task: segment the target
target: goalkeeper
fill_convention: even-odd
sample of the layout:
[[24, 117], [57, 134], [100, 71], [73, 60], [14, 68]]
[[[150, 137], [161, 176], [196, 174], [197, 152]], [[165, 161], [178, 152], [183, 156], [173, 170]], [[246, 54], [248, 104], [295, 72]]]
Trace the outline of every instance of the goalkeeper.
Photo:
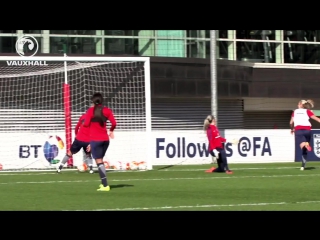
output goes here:
[[214, 116], [210, 115], [208, 115], [206, 119], [204, 121], [204, 129], [206, 132], [209, 143], [209, 151], [211, 155], [212, 156], [216, 156], [218, 159], [218, 168], [213, 167], [208, 170], [205, 171], [208, 172], [224, 172], [228, 174], [232, 174], [233, 172], [229, 170], [227, 159], [226, 152], [224, 148], [224, 144], [227, 140], [225, 138], [221, 137], [218, 129], [215, 124], [216, 124], [216, 122]]
[[64, 165], [72, 156], [73, 155], [79, 152], [82, 148], [85, 153], [85, 161], [86, 163], [89, 167], [89, 171], [91, 174], [94, 173], [93, 168], [93, 160], [91, 156], [91, 152], [87, 150], [89, 143], [90, 145], [90, 133], [88, 128], [82, 127], [81, 127], [83, 124], [85, 120], [85, 114], [83, 114], [79, 119], [77, 124], [75, 128], [75, 135], [76, 135], [75, 139], [72, 144], [70, 149], [60, 163], [60, 165], [57, 170], [58, 173], [60, 173]]

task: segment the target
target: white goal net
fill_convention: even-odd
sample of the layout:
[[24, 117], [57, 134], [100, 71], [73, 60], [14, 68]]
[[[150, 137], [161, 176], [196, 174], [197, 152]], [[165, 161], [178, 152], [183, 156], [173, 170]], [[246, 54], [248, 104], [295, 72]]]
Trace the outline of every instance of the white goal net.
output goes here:
[[[89, 57], [0, 57], [0, 130], [1, 136], [0, 141], [1, 147], [0, 170], [5, 171], [38, 170], [53, 170], [65, 155], [75, 137], [74, 130], [79, 118], [88, 108], [91, 104], [91, 96], [96, 92], [102, 93], [105, 100], [104, 104], [113, 110], [118, 125], [114, 132], [115, 138], [110, 141], [110, 145], [104, 160], [106, 167], [119, 170], [134, 169], [152, 169], [150, 158], [151, 112], [150, 99], [150, 65], [149, 58]], [[81, 149], [65, 167], [75, 168], [83, 163], [83, 153]]]

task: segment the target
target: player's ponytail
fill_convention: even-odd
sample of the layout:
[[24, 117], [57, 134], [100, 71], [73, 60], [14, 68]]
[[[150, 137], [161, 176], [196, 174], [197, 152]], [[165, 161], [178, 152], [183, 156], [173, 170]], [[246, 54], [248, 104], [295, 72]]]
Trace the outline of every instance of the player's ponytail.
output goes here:
[[100, 126], [103, 127], [106, 120], [106, 118], [103, 114], [103, 106], [101, 106], [103, 102], [103, 97], [101, 93], [95, 93], [92, 97], [92, 102], [94, 105], [94, 116], [92, 120], [99, 122]]
[[203, 129], [206, 130], [207, 130], [209, 126], [215, 118], [211, 115], [208, 115], [204, 121], [204, 124]]
[[311, 108], [314, 108], [314, 101], [310, 99], [306, 101], [308, 102], [306, 103], [309, 103]]
[[314, 108], [314, 101], [310, 99], [308, 100], [302, 100], [301, 102], [303, 106], [303, 108], [308, 109]]

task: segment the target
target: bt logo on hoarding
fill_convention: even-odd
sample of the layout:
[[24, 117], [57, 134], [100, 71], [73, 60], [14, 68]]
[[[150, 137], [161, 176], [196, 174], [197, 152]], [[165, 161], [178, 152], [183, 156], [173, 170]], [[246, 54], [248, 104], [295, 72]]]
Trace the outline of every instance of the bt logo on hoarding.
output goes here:
[[43, 153], [45, 158], [49, 163], [54, 164], [58, 163], [60, 160], [55, 158], [59, 155], [59, 150], [63, 150], [64, 148], [64, 144], [62, 140], [59, 136], [49, 136], [48, 140], [46, 141], [45, 142], [43, 146], [41, 145], [20, 145], [19, 148], [19, 158], [31, 158], [29, 157], [38, 158], [39, 156], [39, 148], [43, 148]]

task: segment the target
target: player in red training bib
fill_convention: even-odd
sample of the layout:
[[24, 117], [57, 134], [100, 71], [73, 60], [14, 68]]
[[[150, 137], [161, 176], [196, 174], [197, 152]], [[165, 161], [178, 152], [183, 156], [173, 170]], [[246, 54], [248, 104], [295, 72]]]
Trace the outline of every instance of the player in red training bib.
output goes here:
[[86, 156], [85, 161], [89, 167], [89, 171], [90, 173], [94, 173], [93, 168], [93, 161], [91, 156], [91, 152], [87, 149], [90, 143], [90, 133], [88, 128], [82, 127], [84, 123], [85, 119], [85, 114], [83, 114], [79, 119], [77, 124], [75, 128], [75, 139], [72, 144], [70, 149], [60, 163], [59, 168], [58, 166], [57, 172], [60, 173], [65, 163], [69, 160], [71, 156], [77, 153], [82, 149], [84, 150]]
[[214, 157], [214, 156], [218, 157], [218, 168], [213, 167], [206, 171], [207, 172], [224, 172], [228, 174], [232, 174], [233, 172], [229, 170], [227, 159], [226, 152], [224, 148], [224, 144], [227, 140], [225, 138], [221, 137], [218, 129], [215, 124], [216, 124], [216, 122], [214, 116], [210, 115], [208, 115], [206, 119], [204, 121], [204, 129], [206, 132], [209, 143], [209, 150], [210, 154]]
[[312, 149], [310, 145], [311, 135], [311, 124], [309, 120], [311, 118], [318, 122], [320, 122], [320, 118], [316, 117], [312, 111], [310, 109], [314, 107], [314, 102], [311, 100], [302, 100], [298, 102], [298, 109], [294, 110], [291, 117], [290, 124], [291, 129], [291, 133], [295, 135], [295, 141], [300, 144], [300, 147], [302, 151], [302, 157], [301, 159], [302, 163], [301, 170], [305, 170], [307, 155], [307, 151], [311, 151]]
[[[100, 175], [101, 181], [98, 191], [110, 191], [110, 186], [108, 185], [105, 166], [103, 162], [103, 159], [107, 150], [109, 146], [109, 135], [111, 139], [114, 137], [113, 132], [116, 127], [116, 121], [113, 114], [112, 110], [102, 105], [103, 101], [102, 93], [95, 93], [92, 98], [92, 102], [95, 106], [88, 108], [85, 118], [84, 127], [89, 128], [90, 136], [90, 147], [92, 155], [96, 162], [98, 169]], [[107, 127], [106, 122], [108, 119], [111, 123], [110, 134], [108, 135]]]

